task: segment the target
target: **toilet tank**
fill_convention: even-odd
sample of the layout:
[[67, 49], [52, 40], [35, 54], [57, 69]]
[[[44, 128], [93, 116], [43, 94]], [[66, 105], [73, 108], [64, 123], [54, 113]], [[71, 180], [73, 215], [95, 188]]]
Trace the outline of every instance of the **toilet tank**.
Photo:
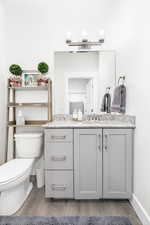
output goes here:
[[40, 156], [42, 152], [43, 146], [43, 133], [20, 133], [13, 135], [15, 136], [16, 146], [16, 158], [35, 158], [40, 157]]

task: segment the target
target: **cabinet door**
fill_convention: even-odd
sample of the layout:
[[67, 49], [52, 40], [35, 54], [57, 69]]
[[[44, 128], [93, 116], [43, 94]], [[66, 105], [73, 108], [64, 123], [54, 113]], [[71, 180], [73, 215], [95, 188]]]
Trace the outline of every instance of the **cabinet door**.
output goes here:
[[74, 132], [74, 175], [75, 195], [75, 199], [98, 199], [102, 197], [102, 130], [100, 129], [75, 129]]
[[103, 136], [103, 198], [116, 198], [114, 199], [121, 198], [130, 198], [132, 193], [132, 150], [133, 146], [132, 142], [133, 137], [133, 133], [132, 129], [104, 129]]

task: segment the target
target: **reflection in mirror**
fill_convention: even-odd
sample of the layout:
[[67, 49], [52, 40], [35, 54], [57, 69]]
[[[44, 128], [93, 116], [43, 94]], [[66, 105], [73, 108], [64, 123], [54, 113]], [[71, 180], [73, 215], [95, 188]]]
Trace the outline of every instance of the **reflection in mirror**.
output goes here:
[[74, 53], [70, 52], [55, 52], [55, 62], [54, 81], [53, 85], [54, 93], [54, 114], [72, 114], [74, 110], [81, 110], [83, 114], [99, 113], [100, 111], [103, 96], [105, 92], [107, 86], [110, 86], [112, 91], [115, 85], [116, 73], [116, 57], [114, 51], [91, 51], [89, 52], [78, 52]]
[[69, 78], [68, 81], [68, 96], [69, 110], [69, 114], [71, 114], [72, 115], [75, 110], [77, 110], [75, 111], [81, 110], [83, 114], [90, 114], [93, 109], [93, 78], [84, 78], [80, 77], [82, 78]]

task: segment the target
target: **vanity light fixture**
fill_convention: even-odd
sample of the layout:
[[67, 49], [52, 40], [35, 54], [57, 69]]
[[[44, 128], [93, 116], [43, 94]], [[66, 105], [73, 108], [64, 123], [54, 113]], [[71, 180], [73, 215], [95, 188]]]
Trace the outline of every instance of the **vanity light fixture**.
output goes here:
[[96, 41], [92, 41], [88, 40], [88, 35], [86, 31], [87, 30], [82, 30], [81, 35], [81, 41], [72, 41], [72, 36], [71, 32], [67, 32], [66, 44], [69, 46], [74, 46], [74, 47], [76, 46], [80, 48], [78, 49], [89, 49], [93, 46], [101, 46], [104, 42], [105, 35], [104, 30], [100, 30], [98, 33], [98, 40]]

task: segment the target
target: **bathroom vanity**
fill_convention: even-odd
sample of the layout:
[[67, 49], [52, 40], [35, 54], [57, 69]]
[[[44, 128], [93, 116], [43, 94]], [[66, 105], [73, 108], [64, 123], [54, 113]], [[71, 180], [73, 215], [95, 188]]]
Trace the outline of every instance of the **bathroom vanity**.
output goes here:
[[[50, 198], [93, 199], [130, 199], [132, 192], [132, 176], [133, 154], [133, 137], [135, 125], [135, 118], [125, 115], [100, 114], [103, 97], [108, 87], [112, 95], [116, 82], [116, 52], [111, 50], [109, 51], [102, 50], [100, 51], [77, 51], [76, 53], [69, 51], [59, 51], [54, 53], [54, 72], [53, 107], [54, 121], [44, 126], [45, 130], [45, 197]], [[83, 117], [83, 121], [79, 122], [71, 120], [72, 116], [75, 111], [82, 111]], [[93, 118], [93, 112], [97, 115]]]
[[57, 121], [48, 124], [45, 128], [45, 196], [48, 198], [57, 198], [88, 199], [130, 199], [132, 192], [133, 143], [133, 137], [135, 125], [129, 122], [109, 121], [90, 122], [85, 121], [81, 122], [66, 121], [62, 122]]

